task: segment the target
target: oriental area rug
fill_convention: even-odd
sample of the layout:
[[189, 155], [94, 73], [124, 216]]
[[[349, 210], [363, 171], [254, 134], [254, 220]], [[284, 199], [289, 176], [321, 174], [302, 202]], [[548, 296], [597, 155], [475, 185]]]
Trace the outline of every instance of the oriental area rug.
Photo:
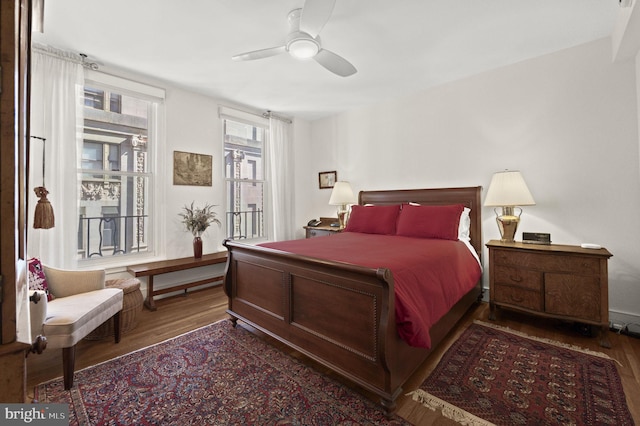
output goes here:
[[41, 403], [69, 403], [70, 424], [75, 425], [255, 425], [403, 425], [407, 423], [397, 416], [386, 418], [381, 408], [358, 393], [319, 373], [239, 326], [233, 328], [230, 320], [224, 320], [158, 344], [76, 372], [73, 389], [66, 391], [60, 378], [38, 385], [35, 390], [35, 398]]
[[465, 425], [634, 425], [633, 420], [629, 411], [615, 361], [604, 354], [570, 347], [561, 343], [529, 337], [510, 329], [475, 321], [446, 352], [435, 369], [418, 390], [409, 393], [413, 399], [434, 410], [441, 409], [443, 415]]

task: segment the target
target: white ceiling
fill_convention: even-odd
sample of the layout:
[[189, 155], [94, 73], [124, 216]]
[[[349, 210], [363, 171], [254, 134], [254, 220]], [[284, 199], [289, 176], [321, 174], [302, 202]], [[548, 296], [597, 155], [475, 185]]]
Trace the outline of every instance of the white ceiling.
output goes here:
[[354, 76], [337, 77], [312, 60], [298, 61], [286, 54], [259, 60], [243, 62], [232, 61], [231, 56], [248, 51], [282, 45], [288, 32], [287, 15], [290, 10], [303, 6], [305, 0], [48, 0], [45, 5], [44, 34], [34, 34], [33, 41], [88, 55], [90, 61], [147, 75], [224, 101], [311, 120], [342, 111], [401, 96], [498, 67], [612, 35], [619, 0], [337, 0], [332, 17], [321, 32], [323, 47], [345, 57], [359, 70]]

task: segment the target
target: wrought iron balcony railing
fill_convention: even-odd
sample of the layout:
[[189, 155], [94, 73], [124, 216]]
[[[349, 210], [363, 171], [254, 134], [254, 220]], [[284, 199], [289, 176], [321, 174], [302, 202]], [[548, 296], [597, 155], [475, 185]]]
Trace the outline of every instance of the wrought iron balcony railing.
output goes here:
[[147, 250], [146, 223], [147, 215], [129, 215], [125, 216], [109, 215], [111, 216], [89, 217], [81, 216], [79, 221], [78, 240], [79, 254], [81, 258], [90, 258], [97, 256], [137, 253]]
[[250, 210], [248, 211], [226, 212], [226, 220], [227, 238], [236, 239], [245, 239], [260, 238], [265, 236], [264, 231], [264, 215], [262, 210]]

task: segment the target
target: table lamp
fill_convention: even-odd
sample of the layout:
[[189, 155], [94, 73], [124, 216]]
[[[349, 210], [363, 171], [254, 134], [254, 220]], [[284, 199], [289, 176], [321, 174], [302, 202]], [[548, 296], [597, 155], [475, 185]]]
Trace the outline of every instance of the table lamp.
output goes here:
[[[498, 214], [498, 211], [494, 208], [496, 215], [496, 220], [501, 236], [501, 241], [509, 243], [515, 242], [515, 234], [519, 223], [522, 210], [519, 206], [535, 205], [535, 202], [520, 172], [507, 170], [494, 173], [486, 196], [484, 205], [494, 207], [502, 207], [502, 214]], [[519, 214], [515, 214], [516, 207], [520, 209]]]
[[337, 213], [339, 221], [339, 228], [342, 229], [346, 226], [348, 209], [346, 205], [355, 202], [354, 195], [349, 182], [343, 181], [337, 181], [334, 185], [329, 202], [330, 205], [337, 205], [338, 207]]

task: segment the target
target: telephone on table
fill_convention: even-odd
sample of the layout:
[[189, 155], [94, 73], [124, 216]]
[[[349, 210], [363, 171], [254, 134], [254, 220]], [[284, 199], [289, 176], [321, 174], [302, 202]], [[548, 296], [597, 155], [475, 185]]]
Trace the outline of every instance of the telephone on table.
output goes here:
[[316, 227], [320, 225], [322, 223], [321, 220], [313, 219], [308, 222], [307, 226]]

